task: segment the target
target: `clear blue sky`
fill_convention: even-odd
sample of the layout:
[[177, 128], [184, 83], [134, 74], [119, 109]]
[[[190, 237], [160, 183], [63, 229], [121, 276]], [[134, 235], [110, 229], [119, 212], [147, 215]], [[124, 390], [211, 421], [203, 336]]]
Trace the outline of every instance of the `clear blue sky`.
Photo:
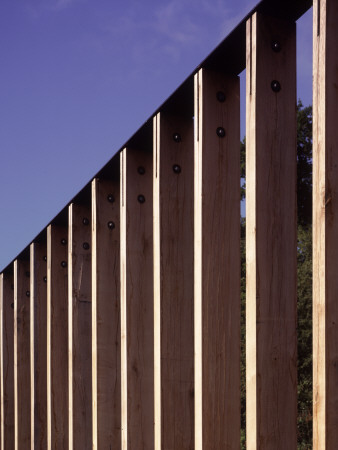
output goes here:
[[[1, 0], [0, 7], [0, 271], [25, 247], [116, 152], [153, 112], [256, 4], [257, 0], [142, 0]], [[311, 103], [312, 11], [299, 22], [299, 45], [298, 68], [299, 86], [298, 95], [306, 105]]]

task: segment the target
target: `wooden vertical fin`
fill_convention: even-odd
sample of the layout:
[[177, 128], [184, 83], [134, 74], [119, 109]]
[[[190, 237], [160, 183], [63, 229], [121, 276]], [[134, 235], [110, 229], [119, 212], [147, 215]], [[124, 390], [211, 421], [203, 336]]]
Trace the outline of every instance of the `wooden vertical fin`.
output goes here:
[[[295, 449], [297, 445], [297, 334], [296, 330], [297, 278], [296, 253], [297, 249], [296, 174], [296, 23], [277, 20], [255, 13], [247, 23], [247, 94], [246, 201], [247, 317], [246, 321], [247, 363], [247, 450], [279, 448]], [[281, 50], [277, 52], [273, 49], [273, 42], [278, 42]]]
[[126, 148], [120, 154], [120, 190], [121, 194], [120, 199], [120, 267], [121, 291], [120, 290], [121, 299], [121, 382], [121, 450], [127, 450], [128, 446], [128, 414], [129, 410], [128, 405], [128, 371], [127, 366], [128, 352], [127, 348], [129, 344], [127, 333], [127, 279], [126, 281], [127, 274], [126, 270], [127, 248], [126, 235], [127, 237], [126, 220], [127, 222], [126, 199]]
[[69, 263], [68, 282], [68, 318], [69, 334], [68, 338], [69, 372], [69, 450], [79, 450], [92, 449], [92, 379], [91, 375], [92, 365], [91, 357], [92, 343], [91, 328], [92, 324], [91, 317], [92, 310], [91, 293], [91, 228], [90, 224], [91, 212], [89, 207], [72, 203], [69, 207], [69, 214], [68, 259]]
[[240, 437], [240, 158], [239, 77], [202, 69], [195, 76], [195, 210], [195, 242], [194, 246], [195, 272], [195, 385], [196, 392], [195, 407], [196, 428], [195, 449], [222, 449], [239, 447]]
[[30, 286], [30, 268], [29, 261], [19, 259], [14, 261], [14, 387], [15, 409], [15, 450], [28, 449], [31, 447], [31, 426], [30, 421], [31, 417], [30, 404], [31, 397], [30, 392], [31, 385], [30, 382]]
[[13, 450], [14, 446], [14, 288], [13, 273], [1, 273], [0, 279], [1, 287], [1, 338], [1, 450]]
[[121, 279], [123, 287], [121, 285], [121, 303], [125, 309], [125, 329], [122, 335], [126, 334], [126, 373], [122, 372], [122, 377], [126, 377], [127, 406], [126, 415], [127, 435], [124, 441], [127, 449], [154, 449], [154, 350], [153, 281], [153, 210], [152, 187], [153, 177], [152, 170], [153, 164], [151, 151], [127, 148], [121, 154], [121, 192], [123, 192], [121, 204]]
[[193, 209], [194, 205], [193, 194], [194, 129], [192, 115], [185, 117], [162, 113], [157, 120], [156, 152], [157, 158], [157, 200], [159, 204], [155, 206], [159, 212], [159, 232], [156, 237], [160, 260], [155, 263], [159, 265], [160, 287], [159, 292], [160, 318], [161, 395], [161, 444], [163, 449], [178, 448], [185, 450], [194, 449], [194, 336], [193, 269], [194, 265], [193, 242]]
[[52, 224], [47, 227], [47, 428], [47, 449], [68, 449], [68, 444], [68, 268], [68, 232], [66, 227]]
[[121, 340], [120, 317], [120, 195], [119, 167], [111, 180], [94, 179], [92, 183], [92, 351], [93, 403], [93, 450], [104, 448], [117, 450], [121, 448]]
[[194, 77], [194, 140], [195, 144], [194, 153], [194, 390], [195, 400], [194, 409], [195, 431], [194, 436], [195, 450], [203, 450], [203, 397], [202, 374], [203, 370], [202, 357], [202, 342], [203, 338], [202, 333], [202, 162], [203, 158], [202, 149], [202, 130], [203, 116], [202, 112], [203, 104], [202, 86], [203, 78], [203, 70], [199, 70]]
[[154, 267], [153, 271], [154, 279], [154, 430], [155, 450], [161, 450], [161, 386], [161, 284], [160, 267], [161, 263], [160, 248], [160, 176], [159, 156], [160, 136], [160, 112], [153, 119], [153, 261]]
[[337, 367], [338, 351], [338, 282], [336, 270], [338, 259], [338, 156], [338, 129], [337, 125], [338, 107], [337, 75], [338, 59], [337, 47], [338, 37], [338, 5], [336, 1], [328, 0], [315, 0], [313, 6], [314, 15], [313, 38], [313, 353], [313, 385], [314, 389], [313, 408], [313, 448], [330, 450], [337, 447], [338, 435], [338, 371]]
[[31, 394], [31, 449], [47, 448], [47, 378], [46, 374], [47, 364], [47, 248], [45, 243], [32, 243], [30, 246], [30, 273], [31, 277], [30, 282], [30, 334]]

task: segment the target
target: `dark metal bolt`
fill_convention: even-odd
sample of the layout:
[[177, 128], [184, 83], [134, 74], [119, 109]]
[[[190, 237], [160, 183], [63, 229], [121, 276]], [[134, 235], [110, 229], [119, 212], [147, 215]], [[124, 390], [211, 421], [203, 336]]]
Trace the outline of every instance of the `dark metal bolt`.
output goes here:
[[143, 204], [145, 201], [145, 197], [142, 195], [138, 195], [138, 199], [137, 197], [139, 203]]
[[173, 170], [175, 174], [177, 174], [181, 173], [181, 167], [179, 165], [175, 164], [174, 166], [173, 164]]
[[145, 173], [145, 168], [143, 166], [139, 166], [138, 168], [138, 172], [140, 175], [144, 175]]
[[44, 276], [43, 279], [43, 280], [46, 284], [47, 280], [47, 276]]
[[114, 203], [115, 199], [116, 198], [112, 195], [114, 194], [108, 194], [107, 198], [108, 202], [113, 203]]
[[88, 242], [84, 242], [83, 244], [83, 248], [86, 250], [89, 250], [90, 246]]
[[66, 261], [62, 261], [61, 264], [62, 268], [66, 268], [67, 266], [67, 262]]
[[274, 92], [276, 93], [280, 92], [281, 88], [281, 87], [280, 83], [276, 80], [273, 80], [271, 83], [271, 87]]
[[181, 142], [181, 137], [179, 133], [174, 133], [173, 136], [173, 140], [177, 143]]
[[61, 238], [61, 244], [65, 246], [67, 244], [67, 240], [63, 238], [62, 240]]
[[276, 41], [272, 41], [272, 42], [271, 46], [273, 51], [277, 53], [281, 51], [281, 47], [280, 42]]
[[107, 225], [110, 230], [113, 230], [115, 227], [115, 223], [113, 221], [109, 221]]
[[43, 259], [46, 263], [47, 260], [47, 258], [46, 254], [43, 258]]
[[84, 217], [82, 222], [84, 226], [85, 224], [85, 226], [89, 225], [89, 219], [85, 217], [85, 219]]
[[220, 91], [218, 91], [216, 95], [218, 101], [222, 103], [225, 102], [226, 97], [224, 92]]
[[29, 297], [30, 296], [30, 292], [28, 289], [26, 292], [26, 296]]
[[218, 137], [222, 138], [225, 137], [226, 134], [224, 128], [222, 127], [218, 127], [216, 131]]

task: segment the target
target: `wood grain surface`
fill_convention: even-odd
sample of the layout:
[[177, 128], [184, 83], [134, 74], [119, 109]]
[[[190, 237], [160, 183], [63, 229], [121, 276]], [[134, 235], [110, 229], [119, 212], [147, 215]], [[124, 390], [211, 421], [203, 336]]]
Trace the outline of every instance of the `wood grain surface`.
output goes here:
[[[296, 28], [294, 23], [280, 21], [254, 13], [247, 23], [247, 39], [246, 134], [246, 265], [247, 286], [246, 299], [246, 336], [247, 410], [246, 414], [247, 428], [247, 449], [296, 449], [297, 443], [297, 332], [296, 327], [297, 283], [297, 268], [296, 159]], [[280, 45], [280, 52], [273, 51], [274, 41]]]
[[92, 349], [91, 318], [92, 308], [91, 293], [91, 209], [87, 206], [73, 203], [69, 206], [68, 253], [69, 268], [68, 277], [68, 323], [69, 329], [68, 333], [69, 379], [69, 450], [81, 450], [92, 449], [92, 364], [91, 353]]
[[159, 191], [155, 193], [159, 220], [159, 232], [156, 237], [155, 245], [159, 250], [154, 264], [160, 266], [157, 270], [160, 280], [156, 301], [158, 305], [160, 326], [160, 372], [161, 394], [161, 449], [179, 448], [183, 450], [194, 449], [194, 336], [193, 269], [194, 265], [193, 244], [193, 155], [194, 144], [192, 117], [173, 116], [162, 113], [157, 116], [157, 126], [154, 138], [154, 162], [157, 166], [154, 175], [154, 189]]
[[47, 450], [64, 450], [68, 448], [68, 350], [68, 227], [51, 224], [47, 229]]
[[313, 8], [313, 115], [313, 388], [313, 448], [330, 450], [337, 448], [338, 434], [338, 362], [338, 280], [336, 269], [338, 257], [338, 129], [336, 122], [338, 111], [338, 55], [337, 51], [338, 33], [338, 2], [330, 0], [315, 0]]
[[31, 396], [31, 450], [37, 449], [47, 448], [47, 346], [47, 248], [46, 243], [31, 243], [30, 248], [30, 323], [31, 325], [30, 332]]
[[[121, 246], [124, 250], [121, 254], [123, 273], [120, 278], [125, 281], [125, 288], [121, 300], [125, 308], [126, 326], [125, 330], [127, 347], [126, 366], [127, 373], [121, 375], [127, 378], [127, 393], [126, 404], [122, 406], [127, 408], [127, 449], [154, 449], [154, 335], [153, 330], [154, 324], [153, 301], [153, 228], [152, 154], [151, 149], [147, 151], [128, 148], [121, 153], [121, 190], [123, 194], [121, 198], [121, 214], [124, 218], [121, 228]], [[139, 195], [143, 196], [144, 201], [140, 202]]]
[[121, 449], [121, 340], [120, 317], [120, 194], [119, 177], [116, 181], [108, 180], [94, 179], [92, 183], [92, 338], [93, 414], [93, 449], [97, 450], [106, 449]]
[[31, 399], [30, 366], [30, 265], [29, 261], [18, 259], [14, 261], [14, 389], [15, 411], [15, 450], [28, 449], [31, 447], [31, 412], [30, 403]]
[[196, 374], [196, 429], [196, 449], [215, 449], [238, 448], [240, 437], [240, 169], [239, 153], [240, 147], [239, 84], [238, 77], [201, 69], [195, 77], [195, 250], [195, 352], [196, 358], [195, 371], [202, 371], [201, 375]]
[[6, 273], [0, 274], [1, 328], [1, 450], [13, 450], [14, 446], [14, 284], [13, 273]]

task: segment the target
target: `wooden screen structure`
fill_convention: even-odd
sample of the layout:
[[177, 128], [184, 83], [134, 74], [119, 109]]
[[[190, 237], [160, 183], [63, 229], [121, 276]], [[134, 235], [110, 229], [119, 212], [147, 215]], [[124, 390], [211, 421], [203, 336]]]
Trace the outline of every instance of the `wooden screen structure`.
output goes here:
[[[309, 0], [263, 0], [228, 36], [83, 189], [0, 275], [0, 450], [54, 449], [135, 450], [216, 450], [240, 448], [240, 127], [239, 73], [246, 69], [246, 443], [248, 449], [297, 449], [297, 321], [296, 88], [296, 20], [312, 6]], [[313, 448], [334, 450], [338, 441], [338, 222], [338, 65], [338, 2], [334, 0], [313, 0], [313, 397]]]

